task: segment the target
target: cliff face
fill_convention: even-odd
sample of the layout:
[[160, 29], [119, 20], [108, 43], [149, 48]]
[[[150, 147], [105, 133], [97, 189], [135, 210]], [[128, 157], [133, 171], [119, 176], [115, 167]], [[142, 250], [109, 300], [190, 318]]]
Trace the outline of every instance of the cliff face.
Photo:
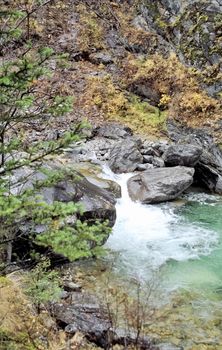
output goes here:
[[140, 7], [141, 15], [152, 30], [162, 37], [166, 44], [173, 48], [178, 55], [181, 61], [198, 69], [204, 70], [208, 68], [214, 70], [214, 79], [211, 76], [206, 83], [209, 87], [208, 92], [212, 94], [218, 93], [221, 89], [221, 76], [217, 75], [221, 69], [222, 39], [222, 2], [216, 0], [210, 1], [170, 0], [151, 1], [145, 0]]

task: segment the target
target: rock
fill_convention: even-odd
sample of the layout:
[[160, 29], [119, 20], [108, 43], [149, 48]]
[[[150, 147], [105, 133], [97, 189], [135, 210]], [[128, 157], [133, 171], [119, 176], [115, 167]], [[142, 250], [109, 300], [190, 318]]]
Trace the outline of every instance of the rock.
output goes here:
[[[67, 217], [66, 216], [65, 223], [74, 227], [76, 223], [77, 219], [86, 220], [89, 224], [93, 224], [98, 220], [103, 222], [108, 221], [111, 227], [115, 224], [116, 216], [116, 211], [115, 206], [116, 200], [113, 194], [91, 183], [83, 176], [77, 173], [73, 169], [73, 174], [67, 174], [64, 180], [52, 185], [41, 189], [38, 194], [42, 196], [44, 200], [47, 204], [51, 204], [56, 201], [67, 203], [72, 202], [81, 204], [84, 209], [83, 213], [74, 214]], [[13, 249], [19, 258], [25, 255], [29, 256], [31, 250], [33, 250], [33, 235], [29, 236], [34, 233], [39, 234], [43, 233], [48, 229], [47, 224], [39, 224], [33, 225], [32, 218], [31, 218], [19, 223], [17, 233], [18, 231], [18, 238], [13, 243]], [[13, 193], [18, 193], [22, 190], [32, 188], [33, 184], [36, 180], [46, 180], [46, 175], [40, 171], [36, 172], [27, 167], [25, 167], [14, 174], [14, 180], [22, 178], [28, 179], [25, 183], [21, 183], [15, 188]], [[51, 163], [48, 163], [43, 166], [49, 170], [55, 171], [60, 169], [54, 164], [54, 169]], [[50, 253], [52, 258], [56, 257], [56, 254], [49, 248]], [[101, 244], [103, 244], [108, 238], [108, 234], [107, 236], [103, 236]], [[57, 258], [64, 260], [64, 257], [60, 255]], [[89, 241], [91, 248], [93, 246]]]
[[99, 187], [100, 188], [104, 189], [109, 192], [116, 198], [121, 198], [121, 186], [116, 182], [112, 180], [109, 180], [93, 176], [86, 176], [87, 179], [93, 184]]
[[143, 146], [140, 151], [141, 151], [142, 156], [143, 155], [152, 156], [159, 156], [159, 152], [152, 147], [150, 146], [146, 146], [148, 147]]
[[72, 293], [72, 299], [71, 304], [59, 303], [55, 303], [52, 306], [52, 314], [56, 319], [59, 326], [64, 329], [66, 333], [74, 335], [77, 331], [83, 333], [86, 338], [102, 348], [107, 349], [112, 345], [121, 345], [128, 346], [136, 344], [140, 345], [141, 349], [154, 350], [158, 350], [158, 347], [153, 345], [148, 337], [142, 337], [138, 339], [137, 333], [130, 330], [118, 329], [112, 329], [112, 319], [111, 321], [109, 314], [104, 306], [100, 304], [95, 296], [87, 293]]
[[139, 164], [136, 169], [136, 170], [141, 171], [145, 171], [146, 170], [154, 168], [153, 167], [153, 165], [148, 163], [144, 164]]
[[150, 155], [144, 155], [143, 157], [143, 161], [144, 163], [148, 163], [152, 164], [154, 157]]
[[[134, 24], [141, 27], [148, 33], [154, 32], [156, 36], [156, 42], [155, 52], [160, 52], [165, 56], [165, 52], [176, 52], [180, 58], [181, 61], [202, 71], [208, 67], [220, 65], [221, 59], [221, 50], [220, 39], [221, 31], [217, 29], [220, 24], [219, 20], [222, 9], [221, 0], [208, 0], [204, 1], [204, 6], [202, 6], [202, 2], [190, 0], [162, 0], [154, 4], [153, 0], [146, 0], [140, 7], [140, 18], [134, 19]], [[158, 98], [148, 84], [146, 85], [143, 80], [133, 84], [135, 92], [148, 98], [152, 102], [156, 102]], [[208, 92], [213, 92], [215, 96], [221, 89], [221, 80], [217, 79], [208, 79], [204, 86]], [[205, 18], [202, 22], [195, 26], [199, 18]], [[158, 22], [156, 18], [162, 18]], [[189, 53], [192, 49], [192, 55]], [[189, 28], [193, 28], [192, 32]], [[210, 49], [214, 47], [215, 50]], [[167, 36], [164, 34], [167, 32]]]
[[[98, 160], [103, 160], [104, 156], [109, 158], [109, 154], [110, 150], [116, 143], [116, 139], [105, 137], [100, 136], [102, 137], [94, 137], [86, 142], [81, 144], [77, 148], [76, 146], [71, 149], [70, 148], [69, 156], [70, 160], [71, 160], [76, 163], [79, 162], [98, 162]], [[92, 132], [95, 133], [95, 131]]]
[[60, 299], [65, 299], [63, 300], [68, 299], [69, 295], [69, 292], [68, 292], [64, 290], [65, 291], [62, 291], [60, 295]]
[[158, 344], [158, 346], [159, 350], [184, 350], [184, 348], [180, 346], [179, 347], [168, 343], [160, 343], [162, 344]]
[[59, 303], [53, 305], [53, 315], [56, 319], [58, 324], [63, 328], [69, 333], [75, 333], [77, 330], [83, 333], [92, 340], [95, 336], [96, 340], [105, 338], [103, 334], [111, 328], [111, 324], [106, 313], [103, 308], [95, 297], [89, 294], [85, 293], [72, 293], [72, 301], [70, 305]]
[[[116, 212], [115, 208], [116, 200], [114, 194], [104, 188], [101, 188], [87, 180], [86, 177], [74, 170], [73, 170], [73, 174], [66, 174], [64, 179], [49, 187], [44, 187], [39, 193], [49, 205], [55, 201], [64, 202], [66, 203], [71, 202], [82, 204], [84, 212], [81, 218], [91, 220], [89, 221], [94, 221], [98, 219], [105, 220], [109, 220], [110, 226], [114, 225], [116, 217]], [[42, 171], [34, 172], [31, 168], [25, 167], [23, 169], [19, 169], [13, 176], [13, 181], [18, 181], [23, 178], [27, 178], [25, 184], [22, 182], [21, 186], [14, 187], [14, 194], [19, 193], [19, 191], [27, 189], [32, 187], [34, 181], [42, 181], [46, 179], [46, 175]], [[43, 167], [51, 171], [61, 170], [61, 166], [55, 163], [49, 162], [43, 165]], [[119, 191], [119, 186], [113, 182], [111, 183], [106, 183], [106, 187], [113, 188], [113, 191]], [[45, 225], [38, 225], [36, 228], [38, 233], [42, 233], [45, 229]], [[74, 221], [70, 220], [70, 224], [75, 224], [75, 217], [73, 217]], [[74, 165], [72, 163], [73, 169], [74, 169]], [[103, 181], [105, 184], [106, 180]]]
[[176, 167], [166, 168], [157, 168], [148, 170], [134, 176], [129, 179], [127, 184], [128, 188], [129, 194], [132, 200], [137, 201], [146, 204], [151, 204], [163, 202], [175, 199], [183, 192], [190, 187], [193, 182], [194, 169], [180, 166]]
[[162, 156], [164, 152], [168, 149], [169, 145], [168, 141], [161, 141], [158, 148], [159, 155]]
[[116, 182], [112, 180], [106, 179], [100, 177], [102, 172], [102, 167], [95, 166], [95, 164], [93, 168], [92, 164], [80, 163], [79, 163], [75, 165], [75, 169], [85, 177], [88, 181], [96, 186], [109, 192], [115, 197], [113, 198], [120, 198], [121, 196], [121, 186]]
[[169, 146], [167, 150], [165, 151], [163, 155], [163, 159], [167, 167], [168, 166], [176, 166], [178, 165], [190, 167], [194, 167], [200, 158], [200, 157], [202, 153], [202, 148], [199, 146], [188, 144], [178, 144], [170, 146]]
[[114, 63], [112, 56], [109, 53], [105, 52], [95, 52], [97, 53], [93, 53], [89, 55], [89, 59], [92, 63], [97, 64], [102, 64], [106, 65]]
[[78, 284], [71, 281], [66, 280], [64, 281], [63, 282], [63, 287], [66, 292], [77, 292], [81, 291], [82, 287]]
[[133, 134], [132, 130], [128, 127], [125, 127], [121, 125], [117, 124], [105, 124], [105, 125], [95, 128], [93, 132], [95, 136], [100, 137], [117, 140], [120, 139], [124, 139], [133, 135]]
[[221, 194], [222, 194], [222, 176], [216, 169], [211, 166], [202, 163], [198, 163], [195, 169], [195, 181], [197, 185], [201, 185], [209, 190], [214, 193]]
[[111, 169], [114, 173], [120, 173], [133, 172], [137, 167], [137, 166], [143, 162], [143, 158], [139, 150], [138, 142], [128, 138], [122, 142], [118, 142], [113, 148], [110, 153], [110, 158], [109, 165]]
[[202, 153], [198, 161], [195, 166], [195, 173], [194, 180], [196, 185], [203, 187], [209, 190], [214, 193], [222, 194], [221, 186], [222, 176], [222, 150], [215, 144], [212, 136], [208, 134], [205, 130], [201, 129], [195, 129], [184, 126], [176, 123], [169, 119], [167, 126], [169, 135], [173, 141], [181, 144], [188, 143], [195, 145], [202, 148]]
[[159, 101], [160, 101], [161, 95], [158, 91], [156, 91], [151, 87], [149, 85], [142, 81], [137, 81], [130, 85], [130, 91], [134, 94], [140, 96], [140, 97], [148, 99], [149, 101], [150, 102], [155, 105], [158, 105]]
[[73, 201], [83, 205], [84, 213], [80, 216], [84, 220], [92, 221], [99, 220], [108, 220], [110, 225], [113, 226], [115, 222], [116, 218], [116, 214], [115, 205], [116, 201], [113, 195], [109, 192], [89, 182], [86, 178], [79, 174], [76, 179], [71, 181], [69, 180], [59, 182], [51, 191], [47, 190], [44, 195], [45, 199], [48, 201], [57, 201], [68, 202]]
[[162, 158], [158, 157], [154, 157], [153, 161], [152, 163], [154, 167], [161, 168], [165, 166], [164, 160]]

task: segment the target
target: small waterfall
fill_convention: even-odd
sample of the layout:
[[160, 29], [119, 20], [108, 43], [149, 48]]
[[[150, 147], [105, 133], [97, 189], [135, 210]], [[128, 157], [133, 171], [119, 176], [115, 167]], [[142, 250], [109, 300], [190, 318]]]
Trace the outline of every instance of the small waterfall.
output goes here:
[[167, 203], [156, 205], [144, 205], [132, 201], [129, 196], [127, 188], [127, 180], [134, 174], [114, 174], [107, 165], [104, 165], [102, 177], [108, 179], [118, 182], [121, 186], [122, 190], [122, 198], [119, 199], [116, 206], [117, 214], [117, 220], [112, 233], [106, 245], [111, 250], [120, 253], [117, 264], [120, 271], [143, 279], [149, 278], [151, 271], [156, 271], [170, 261], [187, 261], [191, 259], [199, 259], [200, 256], [210, 254], [214, 248], [217, 241], [217, 235], [216, 233], [201, 226], [189, 222], [178, 214], [178, 207], [171, 203]]

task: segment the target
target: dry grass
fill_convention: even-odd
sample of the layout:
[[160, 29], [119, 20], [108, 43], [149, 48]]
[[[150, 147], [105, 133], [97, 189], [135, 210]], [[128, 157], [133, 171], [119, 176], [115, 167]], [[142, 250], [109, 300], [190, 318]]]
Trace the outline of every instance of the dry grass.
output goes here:
[[16, 273], [8, 278], [0, 277], [0, 284], [0, 349], [3, 350], [9, 349], [22, 350], [41, 350], [45, 349], [52, 350], [61, 350], [65, 349], [65, 334], [62, 332], [58, 332], [54, 322], [46, 311], [42, 313], [38, 316], [30, 303], [27, 299], [19, 286], [21, 276]]

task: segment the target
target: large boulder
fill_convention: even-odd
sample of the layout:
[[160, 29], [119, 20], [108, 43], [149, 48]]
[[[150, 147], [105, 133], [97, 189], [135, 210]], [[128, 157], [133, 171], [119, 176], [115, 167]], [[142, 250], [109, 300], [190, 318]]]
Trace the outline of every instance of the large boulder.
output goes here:
[[198, 161], [199, 160], [202, 153], [202, 147], [196, 145], [186, 144], [175, 144], [177, 145], [172, 145], [167, 148], [163, 155], [163, 159], [167, 167], [168, 166], [178, 166], [178, 165], [190, 167], [194, 167], [195, 165]]
[[116, 201], [113, 194], [102, 188], [101, 188], [90, 182], [82, 175], [77, 175], [76, 180], [64, 180], [55, 185], [50, 189], [43, 193], [46, 201], [55, 201], [70, 202], [70, 201], [82, 204], [84, 211], [85, 212], [81, 215], [81, 219], [90, 221], [94, 221], [98, 219], [103, 220], [108, 220], [110, 225], [113, 226], [115, 222], [116, 218], [116, 212], [115, 205]]
[[131, 199], [135, 201], [139, 201], [144, 204], [151, 204], [163, 202], [175, 199], [183, 192], [190, 187], [193, 182], [194, 169], [186, 167], [180, 166], [175, 167], [165, 168], [156, 168], [145, 171], [134, 176], [129, 179], [127, 184], [129, 193]]
[[202, 186], [206, 188], [211, 192], [219, 194], [222, 194], [222, 172], [220, 172], [215, 168], [211, 166], [200, 162], [200, 163], [197, 164], [195, 174], [195, 180], [197, 184]]
[[112, 171], [116, 173], [120, 173], [133, 172], [137, 167], [137, 166], [143, 162], [143, 157], [139, 150], [140, 144], [141, 143], [137, 140], [131, 139], [127, 139], [117, 143], [111, 150], [110, 154], [110, 158], [109, 165]]
[[177, 124], [171, 120], [169, 120], [167, 125], [169, 137], [175, 142], [182, 144], [191, 144], [196, 146], [202, 148], [202, 153], [198, 161], [195, 165], [195, 173], [194, 180], [196, 185], [203, 187], [214, 193], [222, 194], [222, 151], [220, 147], [215, 143], [213, 138], [206, 130], [202, 129], [195, 129], [187, 127], [183, 125]]
[[203, 152], [200, 158], [200, 161], [196, 164], [195, 169], [196, 170], [195, 175], [195, 181], [200, 185], [206, 188], [214, 193], [222, 194], [222, 152], [219, 147], [212, 143], [210, 147], [206, 148]]

